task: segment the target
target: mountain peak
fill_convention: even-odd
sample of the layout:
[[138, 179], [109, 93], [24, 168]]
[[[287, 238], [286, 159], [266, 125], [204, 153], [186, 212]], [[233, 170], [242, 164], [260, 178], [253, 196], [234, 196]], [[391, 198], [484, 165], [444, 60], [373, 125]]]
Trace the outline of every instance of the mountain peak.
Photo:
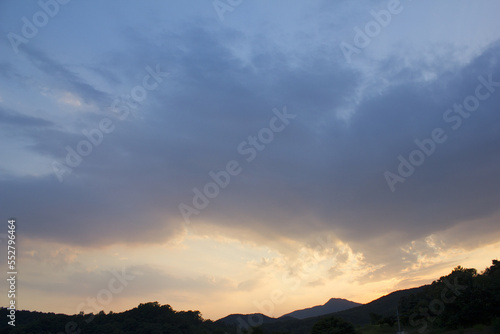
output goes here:
[[332, 298], [323, 305], [320, 305], [309, 308], [304, 309], [295, 311], [284, 315], [283, 317], [290, 316], [299, 319], [303, 319], [311, 317], [319, 316], [327, 314], [341, 311], [349, 309], [358, 306], [363, 305], [361, 304], [344, 299], [340, 298]]
[[348, 302], [352, 303], [352, 302], [346, 299], [340, 298], [330, 298], [324, 305], [330, 304], [331, 303], [344, 302]]

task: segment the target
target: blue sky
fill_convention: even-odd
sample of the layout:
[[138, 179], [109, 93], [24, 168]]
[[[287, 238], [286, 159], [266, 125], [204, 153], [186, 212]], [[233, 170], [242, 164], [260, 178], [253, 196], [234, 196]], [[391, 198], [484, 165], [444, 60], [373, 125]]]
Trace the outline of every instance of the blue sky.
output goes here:
[[[113, 272], [125, 270], [135, 278], [98, 309], [120, 311], [154, 299], [179, 309], [198, 309], [212, 320], [232, 312], [261, 312], [276, 316], [338, 297], [365, 303], [391, 290], [425, 284], [459, 264], [484, 269], [498, 253], [499, 184], [500, 28], [498, 1], [286, 1], [177, 1], [46, 1], [3, 1], [0, 5], [0, 50], [0, 205], [3, 220], [18, 218], [21, 307], [34, 310], [78, 313], [82, 303], [106, 288]], [[282, 291], [287, 302], [272, 301], [273, 309], [260, 310], [276, 289]]]

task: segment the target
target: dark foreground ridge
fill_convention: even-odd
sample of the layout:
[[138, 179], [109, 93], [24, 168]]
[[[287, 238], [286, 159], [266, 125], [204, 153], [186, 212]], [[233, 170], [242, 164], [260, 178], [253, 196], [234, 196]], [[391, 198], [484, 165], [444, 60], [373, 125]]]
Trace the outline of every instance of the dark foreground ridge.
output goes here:
[[362, 304], [351, 301], [345, 299], [335, 298], [331, 298], [327, 303], [309, 308], [304, 309], [295, 311], [284, 315], [283, 317], [290, 316], [299, 319], [303, 319], [318, 316], [324, 315], [332, 313], [346, 310], [358, 306], [362, 305]]
[[[234, 314], [216, 321], [202, 319], [200, 311], [175, 311], [168, 305], [162, 305], [157, 302], [141, 304], [136, 308], [120, 313], [107, 313], [70, 315], [25, 311], [16, 311], [16, 327], [9, 326], [5, 320], [0, 323], [0, 333], [21, 333], [26, 334], [37, 333], [135, 333], [202, 334], [211, 333], [216, 334], [265, 333], [274, 334], [337, 333], [351, 334], [378, 333], [394, 333], [398, 331], [396, 313], [399, 309], [401, 327], [407, 333], [417, 333], [444, 332], [450, 330], [461, 332], [467, 328], [482, 328], [480, 333], [500, 333], [500, 261], [494, 259], [492, 266], [480, 273], [473, 269], [457, 267], [448, 275], [440, 278], [429, 285], [411, 289], [396, 291], [366, 304], [325, 315], [300, 319], [294, 318], [289, 314], [301, 314], [306, 310], [318, 310], [314, 308], [296, 311], [279, 318], [271, 318], [261, 314]], [[7, 319], [9, 309], [2, 307], [0, 313], [1, 319]], [[338, 299], [332, 299], [323, 306], [338, 302]]]

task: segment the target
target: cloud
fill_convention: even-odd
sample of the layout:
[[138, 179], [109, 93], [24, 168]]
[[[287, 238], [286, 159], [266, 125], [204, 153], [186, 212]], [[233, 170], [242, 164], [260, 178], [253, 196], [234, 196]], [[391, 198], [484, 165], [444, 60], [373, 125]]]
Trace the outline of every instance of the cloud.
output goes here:
[[88, 104], [94, 104], [103, 107], [108, 105], [111, 103], [109, 95], [100, 91], [88, 83], [79, 78], [78, 75], [56, 60], [55, 60], [40, 50], [33, 47], [23, 47], [23, 53], [28, 59], [31, 64], [51, 79], [50, 83], [53, 88], [61, 90], [69, 89], [77, 96], [81, 96], [84, 102]]
[[[401, 60], [393, 59], [391, 67], [400, 71], [386, 72], [387, 63], [381, 64], [380, 73], [385, 75], [385, 80], [398, 82], [379, 94], [362, 98], [348, 121], [337, 119], [335, 111], [350, 102], [344, 96], [351, 96], [361, 82], [360, 73], [324, 61], [325, 57], [312, 51], [310, 57], [319, 59], [288, 66], [289, 56], [261, 47], [255, 49], [266, 62], [255, 56], [251, 67], [239, 62], [219, 37], [197, 27], [184, 34], [181, 45], [173, 54], [179, 75], [169, 78], [167, 93], [152, 98], [160, 103], [147, 107], [148, 117], [141, 122], [117, 123], [117, 129], [75, 172], [70, 186], [55, 184], [53, 178], [17, 185], [29, 193], [48, 191], [52, 194], [46, 204], [61, 203], [61, 210], [51, 213], [41, 207], [37, 216], [58, 232], [52, 237], [81, 242], [110, 243], [133, 239], [128, 236], [140, 220], [145, 242], [166, 240], [178, 230], [181, 220], [177, 208], [180, 201], [190, 201], [192, 187], [201, 187], [208, 179], [208, 172], [222, 169], [228, 160], [238, 158], [237, 145], [265, 125], [272, 115], [271, 109], [282, 104], [299, 116], [261, 154], [200, 216], [200, 220], [245, 229], [251, 221], [255, 234], [299, 238], [317, 233], [309, 228], [307, 220], [312, 218], [318, 228], [332, 231], [365, 253], [378, 242], [386, 243], [395, 232], [398, 236], [395, 247], [440, 229], [449, 228], [465, 217], [471, 218], [495, 212], [498, 193], [495, 189], [494, 149], [497, 137], [494, 108], [500, 95], [493, 95], [459, 132], [449, 132], [450, 138], [395, 194], [390, 192], [382, 175], [384, 170], [397, 168], [397, 156], [407, 154], [414, 148], [414, 138], [427, 138], [434, 127], [447, 127], [441, 118], [445, 110], [472, 92], [478, 75], [500, 77], [498, 66], [493, 63], [499, 46], [494, 46], [455, 75], [425, 82], [412, 80], [412, 75], [400, 73], [417, 70], [401, 66]], [[75, 76], [40, 53], [32, 51], [31, 58], [47, 73], [54, 71], [66, 77], [87, 100], [104, 101], [104, 95], [79, 82]], [[104, 219], [106, 233], [91, 238], [91, 230], [77, 226], [101, 227]], [[60, 137], [57, 152], [67, 143], [75, 143], [82, 137]], [[437, 100], [432, 91], [446, 91], [445, 98]], [[77, 202], [68, 203], [69, 193], [81, 199]], [[480, 167], [470, 171], [471, 161], [476, 166], [485, 166], [487, 173]], [[31, 206], [33, 201], [27, 196], [24, 203]], [[486, 129], [478, 134], [474, 129], [482, 126]], [[87, 179], [86, 184], [75, 181], [80, 177]], [[472, 202], [467, 193], [476, 193]], [[97, 193], [98, 188], [108, 194]]]
[[239, 283], [237, 287], [238, 290], [251, 291], [257, 288], [261, 282], [260, 281], [259, 279], [250, 279]]
[[12, 126], [16, 126], [17, 128], [32, 127], [48, 127], [54, 124], [49, 121], [40, 118], [29, 116], [24, 115], [20, 113], [10, 110], [5, 109], [0, 107], [0, 121], [3, 127], [7, 125]]
[[[405, 18], [398, 21], [359, 55], [359, 60], [350, 66], [344, 60], [336, 42], [353, 37], [352, 28], [369, 20], [372, 4], [314, 2], [304, 10], [309, 16], [322, 9], [321, 19], [303, 27], [284, 20], [254, 28], [242, 17], [260, 8], [252, 4], [239, 7], [226, 25], [202, 15], [171, 23], [156, 12], [148, 14], [158, 24], [141, 30], [132, 25], [113, 25], [116, 47], [110, 50], [97, 43], [95, 57], [86, 62], [76, 53], [58, 53], [59, 48], [44, 47], [44, 36], [23, 48], [20, 65], [10, 59], [0, 64], [1, 85], [13, 81], [18, 91], [34, 85], [49, 97], [15, 104], [2, 95], [0, 120], [13, 142], [25, 153], [44, 157], [44, 173], [12, 173], [12, 164], [0, 164], [0, 203], [22, 222], [26, 237], [100, 249], [115, 244], [138, 245], [163, 244], [189, 232], [215, 238], [221, 236], [237, 239], [248, 245], [264, 245], [279, 253], [254, 266], [264, 276], [272, 269], [299, 275], [312, 258], [321, 270], [306, 281], [318, 283], [350, 273], [362, 283], [374, 278], [383, 279], [418, 264], [423, 269], [453, 247], [471, 249], [496, 238], [499, 192], [499, 88], [455, 131], [443, 118], [443, 113], [475, 92], [479, 75], [500, 82], [499, 45], [489, 34], [463, 58], [459, 35], [448, 43], [424, 42], [419, 38], [414, 50], [405, 42], [389, 43], [391, 34], [410, 31], [403, 22], [419, 18], [420, 4], [404, 12]], [[68, 146], [72, 148], [86, 138], [81, 131], [96, 128], [103, 117], [111, 118], [116, 128], [60, 183], [54, 174], [46, 175], [52, 161], [65, 161]], [[177, 206], [181, 203], [193, 204], [194, 188], [200, 189], [211, 180], [209, 173], [223, 170], [231, 159], [239, 161], [243, 171], [186, 226]], [[384, 171], [397, 172], [399, 156], [407, 157], [416, 148], [415, 139], [427, 139], [435, 128], [442, 128], [448, 139], [392, 193], [384, 177]], [[127, 94], [144, 79], [145, 67], [158, 65], [170, 75], [132, 111], [137, 116], [121, 120], [109, 111], [113, 100]], [[233, 281], [201, 275], [190, 281], [181, 281], [151, 267], [141, 269], [151, 286], [164, 287], [151, 277], [156, 276], [183, 290], [198, 284], [206, 289], [238, 288], [249, 292], [258, 284], [255, 278]], [[251, 163], [238, 150], [239, 145], [269, 125], [274, 110], [285, 108], [296, 116], [284, 130], [273, 134], [273, 138]], [[323, 248], [316, 237], [330, 235], [334, 244]], [[78, 108], [78, 113], [60, 113], [57, 108]], [[268, 5], [269, 16], [283, 7]], [[377, 45], [387, 47], [387, 52], [377, 52]], [[306, 21], [296, 5], [295, 15]], [[79, 47], [77, 33], [72, 42]]]

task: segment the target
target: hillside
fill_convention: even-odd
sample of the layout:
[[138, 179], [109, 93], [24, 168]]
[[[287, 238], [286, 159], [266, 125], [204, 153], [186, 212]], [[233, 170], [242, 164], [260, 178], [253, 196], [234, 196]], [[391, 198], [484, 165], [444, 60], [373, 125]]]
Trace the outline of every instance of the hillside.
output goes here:
[[[121, 313], [111, 313], [106, 314], [102, 311], [97, 314], [85, 314], [71, 315], [23, 311], [16, 311], [16, 327], [10, 327], [5, 320], [0, 323], [0, 333], [17, 333], [21, 334], [40, 333], [122, 333], [126, 334], [155, 333], [183, 334], [190, 333], [236, 334], [236, 330], [223, 324], [216, 324], [210, 320], [203, 319], [199, 311], [175, 311], [168, 305], [160, 305], [157, 301], [141, 304], [137, 307]], [[8, 309], [0, 308], [0, 317], [7, 320]]]
[[423, 292], [426, 286], [421, 286], [421, 287], [402, 290], [399, 290], [379, 298], [369, 303], [353, 308], [335, 313], [335, 315], [356, 325], [361, 325], [370, 324], [371, 320], [370, 314], [373, 313], [386, 317], [395, 316], [399, 302], [402, 297], [406, 297]]
[[324, 315], [349, 309], [358, 306], [362, 305], [362, 304], [350, 301], [345, 299], [335, 298], [331, 298], [328, 302], [323, 305], [320, 305], [300, 310], [297, 310], [290, 313], [284, 315], [283, 317], [290, 316], [298, 319], [302, 319]]
[[[331, 313], [330, 315], [334, 315], [347, 321], [355, 325], [365, 325], [370, 324], [371, 320], [370, 314], [372, 313], [381, 315], [385, 317], [389, 317], [396, 314], [396, 309], [401, 298], [410, 296], [421, 292], [426, 286], [421, 287], [396, 291], [366, 304], [338, 312]], [[327, 315], [323, 315], [302, 319], [291, 319], [283, 321], [268, 322], [262, 326], [266, 333], [280, 332], [284, 332], [296, 334], [305, 334], [310, 332], [315, 323]]]
[[257, 327], [262, 325], [271, 324], [279, 322], [283, 322], [295, 319], [291, 317], [272, 318], [259, 313], [255, 313], [253, 314], [232, 314], [220, 319], [215, 322], [217, 324], [221, 324], [242, 329], [248, 329], [252, 327]]

